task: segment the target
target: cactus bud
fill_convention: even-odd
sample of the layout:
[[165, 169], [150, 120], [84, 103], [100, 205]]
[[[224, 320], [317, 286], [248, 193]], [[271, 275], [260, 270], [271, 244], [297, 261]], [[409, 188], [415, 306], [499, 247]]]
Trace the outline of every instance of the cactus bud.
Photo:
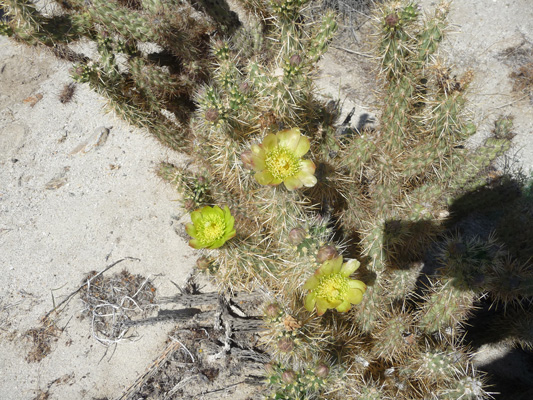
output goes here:
[[289, 60], [289, 64], [292, 66], [298, 66], [301, 64], [302, 60], [301, 56], [299, 54], [295, 54], [291, 56]]
[[281, 310], [278, 304], [276, 303], [270, 303], [265, 309], [265, 315], [270, 318], [275, 318], [279, 316], [281, 312]]
[[289, 232], [288, 239], [289, 243], [293, 245], [298, 245], [302, 243], [305, 240], [306, 236], [306, 231], [302, 228], [296, 227], [298, 228], [294, 228]]
[[274, 366], [272, 362], [270, 362], [265, 364], [264, 363], [264, 368], [266, 373], [270, 375], [273, 375], [275, 372]]
[[329, 368], [326, 364], [322, 363], [318, 365], [318, 366], [315, 370], [315, 375], [320, 378], [325, 379], [329, 374]]
[[217, 121], [219, 117], [219, 113], [217, 109], [213, 108], [209, 108], [205, 113], [205, 119], [208, 121], [212, 122], [216, 122]]
[[204, 270], [208, 269], [208, 268], [211, 263], [208, 257], [203, 256], [199, 258], [198, 258], [196, 262], [197, 268], [200, 270]]
[[388, 27], [393, 28], [399, 23], [399, 16], [395, 13], [394, 13], [386, 16], [385, 21], [385, 23]]
[[246, 169], [252, 170], [253, 168], [252, 150], [247, 150], [243, 152], [240, 157], [244, 167]]
[[246, 94], [250, 92], [251, 87], [249, 83], [247, 82], [242, 82], [239, 88], [242, 93]]
[[288, 370], [284, 371], [281, 377], [282, 381], [287, 384], [291, 384], [296, 382], [297, 377], [296, 373], [292, 370]]
[[321, 264], [328, 260], [330, 260], [336, 258], [339, 254], [337, 250], [334, 246], [330, 245], [324, 245], [319, 249], [317, 254], [316, 257], [317, 262]]
[[292, 340], [288, 337], [282, 337], [282, 338], [278, 340], [277, 345], [279, 350], [285, 353], [288, 353], [293, 350], [294, 346], [294, 344]]

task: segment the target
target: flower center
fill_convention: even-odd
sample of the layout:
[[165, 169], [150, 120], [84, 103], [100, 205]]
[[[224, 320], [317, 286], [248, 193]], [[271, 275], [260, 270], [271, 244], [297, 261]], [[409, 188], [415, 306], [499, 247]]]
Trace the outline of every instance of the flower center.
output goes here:
[[209, 216], [204, 216], [203, 220], [200, 224], [199, 229], [197, 229], [197, 237], [200, 242], [207, 244], [211, 243], [223, 237], [225, 229], [225, 224], [224, 219], [217, 215], [207, 215]]
[[317, 288], [315, 289], [317, 296], [325, 299], [331, 302], [338, 300], [343, 300], [343, 299], [349, 288], [348, 285], [348, 279], [339, 274], [331, 274], [320, 279]]
[[284, 180], [297, 174], [300, 169], [300, 159], [287, 149], [281, 146], [278, 146], [266, 154], [265, 160], [266, 168], [275, 178]]

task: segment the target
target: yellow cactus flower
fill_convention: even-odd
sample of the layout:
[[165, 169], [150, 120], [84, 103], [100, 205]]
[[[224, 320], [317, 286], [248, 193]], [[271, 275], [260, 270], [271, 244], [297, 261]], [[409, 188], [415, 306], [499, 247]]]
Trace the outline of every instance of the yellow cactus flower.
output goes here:
[[278, 132], [277, 134], [268, 134], [260, 145], [256, 144], [252, 145], [252, 168], [256, 171], [255, 178], [257, 182], [263, 185], [277, 185], [283, 182], [285, 186], [288, 190], [294, 190], [303, 186], [310, 187], [316, 185], [317, 179], [314, 174], [316, 168], [314, 163], [310, 160], [305, 160], [301, 158], [310, 150], [310, 144], [309, 139], [301, 135], [299, 128], [293, 128]]
[[311, 312], [316, 308], [318, 316], [322, 316], [329, 309], [335, 308], [338, 312], [345, 312], [349, 310], [352, 304], [356, 305], [360, 303], [366, 290], [366, 285], [361, 281], [348, 278], [352, 273], [359, 268], [360, 262], [354, 259], [343, 264], [343, 257], [339, 255], [338, 257], [325, 261], [305, 283], [303, 288], [309, 291], [305, 299], [304, 304], [306, 309]]
[[223, 210], [217, 206], [212, 207], [206, 206], [191, 213], [191, 217], [192, 223], [186, 225], [186, 231], [193, 239], [189, 241], [189, 245], [195, 249], [206, 248], [213, 249], [221, 247], [225, 242], [235, 236], [236, 232], [234, 228], [234, 218], [231, 214], [229, 208], [225, 205]]

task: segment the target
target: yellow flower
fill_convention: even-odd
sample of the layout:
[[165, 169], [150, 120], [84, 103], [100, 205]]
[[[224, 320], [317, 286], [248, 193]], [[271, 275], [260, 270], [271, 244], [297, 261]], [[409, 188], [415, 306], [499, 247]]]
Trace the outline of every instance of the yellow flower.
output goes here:
[[188, 244], [195, 249], [206, 248], [213, 249], [221, 247], [225, 242], [235, 236], [236, 232], [234, 228], [234, 218], [231, 214], [229, 208], [225, 205], [223, 210], [217, 206], [212, 207], [206, 206], [191, 213], [191, 217], [192, 223], [186, 225], [186, 232], [193, 238]]
[[351, 304], [355, 305], [360, 303], [366, 290], [366, 285], [361, 281], [348, 278], [353, 272], [359, 268], [360, 264], [358, 260], [351, 260], [343, 264], [343, 257], [339, 256], [335, 258], [324, 262], [321, 267], [316, 270], [315, 274], [308, 279], [302, 288], [310, 290], [305, 299], [304, 304], [306, 309], [311, 312], [316, 308], [318, 316], [322, 315], [329, 309], [335, 308], [338, 312], [346, 312], [351, 308]]
[[262, 144], [258, 145], [256, 144], [252, 145], [252, 168], [256, 171], [255, 178], [257, 182], [263, 185], [277, 185], [283, 182], [288, 190], [294, 190], [303, 186], [310, 187], [314, 186], [317, 180], [314, 174], [316, 166], [311, 160], [305, 160], [301, 158], [310, 150], [310, 144], [309, 139], [301, 135], [299, 128], [292, 128], [274, 134], [270, 134], [265, 137]]

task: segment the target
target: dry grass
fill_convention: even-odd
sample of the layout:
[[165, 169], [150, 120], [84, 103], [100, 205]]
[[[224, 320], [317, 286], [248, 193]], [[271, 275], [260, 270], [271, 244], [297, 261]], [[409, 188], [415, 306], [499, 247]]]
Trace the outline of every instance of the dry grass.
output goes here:
[[57, 340], [61, 332], [54, 321], [49, 317], [45, 317], [41, 319], [41, 326], [36, 328], [32, 328], [25, 332], [24, 336], [32, 340], [32, 346], [26, 357], [26, 362], [39, 362], [51, 352], [51, 344]]
[[123, 326], [124, 322], [130, 320], [132, 316], [144, 316], [157, 307], [155, 301], [156, 289], [150, 280], [140, 275], [134, 275], [125, 270], [107, 277], [102, 274], [98, 275], [96, 271], [90, 272], [84, 280], [85, 284], [80, 291], [80, 297], [84, 305], [83, 316], [91, 318], [92, 334], [100, 343], [108, 345], [116, 343], [131, 336], [127, 336], [128, 327]]

